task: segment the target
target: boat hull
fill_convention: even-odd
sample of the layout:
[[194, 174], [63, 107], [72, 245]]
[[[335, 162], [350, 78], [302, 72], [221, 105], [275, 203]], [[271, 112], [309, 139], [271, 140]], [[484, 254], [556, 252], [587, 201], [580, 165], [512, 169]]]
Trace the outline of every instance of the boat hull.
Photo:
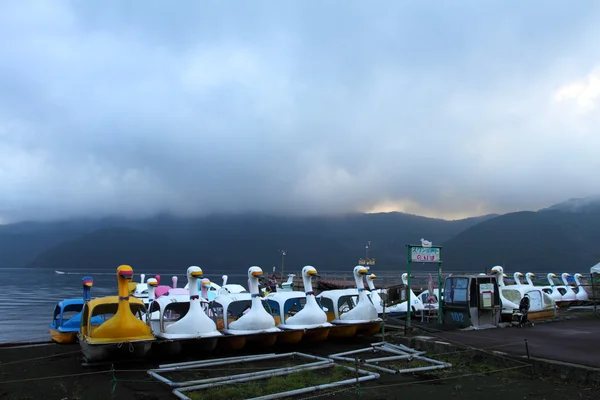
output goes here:
[[77, 340], [77, 336], [78, 332], [62, 332], [51, 328], [49, 329], [50, 333], [51, 339], [54, 342], [61, 344], [68, 344], [75, 343]]
[[333, 327], [321, 327], [315, 328], [306, 329], [302, 338], [302, 342], [307, 343], [311, 343], [320, 342], [326, 340], [329, 336], [330, 331]]
[[383, 321], [372, 321], [364, 323], [358, 324], [357, 325], [356, 335], [367, 336], [372, 336], [380, 332], [381, 328], [383, 324]]
[[152, 347], [153, 341], [140, 341], [112, 343], [91, 343], [81, 339], [79, 341], [83, 355], [84, 360], [89, 363], [120, 359], [132, 359], [144, 357]]
[[278, 332], [267, 332], [263, 333], [260, 333], [248, 335], [246, 339], [247, 343], [261, 347], [270, 347], [274, 345], [278, 339], [278, 336], [282, 333]]
[[224, 334], [219, 338], [217, 345], [217, 350], [225, 352], [229, 352], [241, 350], [245, 347], [247, 341], [246, 339], [246, 335]]
[[355, 337], [357, 330], [357, 324], [333, 324], [328, 333], [328, 339], [337, 339]]
[[220, 335], [218, 336], [213, 336], [195, 339], [186, 340], [182, 341], [183, 350], [187, 353], [198, 353], [202, 354], [214, 351], [217, 347], [221, 338], [224, 336]]
[[299, 343], [302, 339], [305, 333], [305, 329], [282, 329], [282, 331], [278, 333], [276, 341], [277, 344], [295, 344]]
[[[529, 321], [536, 321], [554, 318], [555, 314], [553, 308], [548, 310], [544, 310], [529, 312], [527, 317]], [[517, 321], [517, 317], [513, 314], [507, 313], [502, 313], [502, 322], [512, 322]]]

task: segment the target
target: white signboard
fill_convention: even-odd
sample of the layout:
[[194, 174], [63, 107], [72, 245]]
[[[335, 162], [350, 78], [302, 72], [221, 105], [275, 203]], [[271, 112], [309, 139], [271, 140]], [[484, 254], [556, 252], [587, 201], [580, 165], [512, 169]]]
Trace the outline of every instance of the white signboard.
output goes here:
[[441, 262], [440, 253], [440, 248], [422, 247], [411, 247], [411, 262], [420, 262], [437, 263]]

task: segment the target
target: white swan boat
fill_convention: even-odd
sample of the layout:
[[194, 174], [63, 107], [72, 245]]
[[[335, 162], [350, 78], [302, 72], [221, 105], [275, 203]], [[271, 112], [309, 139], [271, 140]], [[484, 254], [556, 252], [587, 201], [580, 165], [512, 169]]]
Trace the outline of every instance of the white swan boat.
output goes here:
[[[375, 274], [371, 274], [365, 277], [370, 291], [369, 295], [379, 315], [383, 315], [383, 302], [379, 294], [380, 292], [375, 289], [373, 280], [377, 278]], [[390, 306], [386, 306], [385, 311], [386, 315], [391, 316], [404, 316], [407, 312], [407, 303], [406, 301], [396, 304]], [[411, 309], [413, 313], [426, 309], [420, 296], [418, 296], [410, 289]], [[404, 285], [408, 285], [407, 279], [409, 274], [403, 272], [402, 277], [402, 281]]]
[[565, 302], [570, 302], [566, 305], [570, 305], [570, 303], [577, 300], [576, 294], [572, 287], [568, 282], [567, 278], [571, 276], [569, 273], [565, 272], [561, 274], [561, 279], [564, 285], [565, 286], [559, 286], [558, 289], [561, 292], [562, 296], [562, 301]]
[[523, 274], [519, 272], [515, 272], [514, 276], [516, 284], [512, 285], [506, 285], [504, 281], [505, 275], [502, 267], [498, 266], [492, 268], [492, 274], [496, 274], [500, 291], [500, 297], [502, 304], [502, 319], [506, 321], [512, 321], [514, 312], [519, 309], [519, 305], [522, 299], [526, 294], [530, 299], [530, 307], [528, 317], [531, 320], [535, 320], [547, 318], [554, 316], [555, 303], [551, 296], [544, 292], [542, 287], [533, 286], [528, 284], [524, 286], [519, 279]]
[[302, 340], [308, 342], [325, 341], [333, 324], [328, 323], [326, 314], [317, 302], [312, 286], [312, 277], [318, 276], [315, 268], [311, 266], [305, 266], [302, 271], [302, 275], [305, 292], [284, 290], [268, 294], [267, 301], [273, 313], [278, 328], [282, 330], [298, 330], [303, 331]]
[[560, 290], [561, 286], [558, 285], [557, 286], [553, 279], [558, 277], [553, 273], [547, 273], [547, 279], [549, 283], [549, 286], [542, 286], [542, 290], [549, 295], [555, 302], [558, 307], [566, 307], [571, 302], [566, 302], [563, 300], [563, 296]]
[[241, 345], [230, 338], [238, 338], [243, 344], [251, 342], [263, 346], [273, 346], [277, 340], [277, 336], [283, 331], [276, 327], [274, 318], [267, 310], [268, 306], [259, 293], [258, 281], [263, 275], [262, 268], [255, 266], [248, 268], [248, 275], [250, 287], [250, 293], [245, 292], [232, 294], [224, 293], [219, 294], [210, 304], [210, 313], [217, 324], [217, 328], [226, 336], [221, 341], [227, 349]]
[[589, 301], [589, 296], [584, 286], [582, 285], [580, 280], [583, 276], [583, 275], [579, 273], [575, 273], [574, 275], [574, 279], [576, 283], [577, 287], [576, 299], [580, 302], [585, 302]]
[[[219, 339], [222, 335], [217, 329], [215, 322], [205, 313], [203, 305], [207, 301], [199, 297], [197, 281], [203, 274], [202, 269], [197, 266], [192, 266], [187, 269], [187, 275], [190, 289], [188, 294], [173, 294], [169, 293], [157, 298], [150, 303], [147, 320], [157, 338], [175, 341], [182, 346], [203, 352], [211, 351], [216, 348]], [[149, 297], [154, 297], [153, 286]]]
[[[329, 337], [344, 337], [353, 336], [353, 334], [371, 336], [380, 331], [383, 321], [378, 315], [377, 310], [369, 297], [364, 285], [363, 276], [369, 274], [369, 268], [365, 266], [359, 265], [354, 268], [353, 273], [356, 285], [356, 289], [341, 289], [324, 291], [317, 296], [328, 316], [328, 321], [334, 325], [330, 330]], [[358, 290], [358, 300], [355, 304], [353, 298]], [[357, 329], [353, 333], [351, 327], [355, 327]]]

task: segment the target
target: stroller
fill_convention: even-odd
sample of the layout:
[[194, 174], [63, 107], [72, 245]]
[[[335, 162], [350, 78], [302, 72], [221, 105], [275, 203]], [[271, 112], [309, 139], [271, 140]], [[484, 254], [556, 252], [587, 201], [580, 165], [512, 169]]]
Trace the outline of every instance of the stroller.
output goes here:
[[530, 326], [534, 326], [534, 323], [528, 320], [528, 314], [530, 307], [530, 299], [528, 295], [525, 295], [521, 300], [519, 305], [519, 309], [518, 316], [519, 314], [518, 325], [519, 327], [523, 327], [524, 325], [529, 324]]

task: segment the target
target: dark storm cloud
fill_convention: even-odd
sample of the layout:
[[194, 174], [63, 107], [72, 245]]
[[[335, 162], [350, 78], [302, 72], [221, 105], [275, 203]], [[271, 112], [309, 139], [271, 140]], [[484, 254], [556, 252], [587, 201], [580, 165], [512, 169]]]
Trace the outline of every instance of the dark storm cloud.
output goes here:
[[0, 219], [6, 221], [120, 213], [135, 216], [164, 211], [187, 215], [214, 212], [252, 210], [291, 213], [321, 213], [393, 209], [447, 217], [542, 207], [567, 198], [599, 193], [600, 183], [589, 171], [599, 170], [598, 145], [600, 88], [599, 5], [592, 2], [574, 4], [535, 1], [519, 4], [465, 1], [431, 5], [403, 2], [280, 2], [38, 1], [18, 1], [0, 5]]

